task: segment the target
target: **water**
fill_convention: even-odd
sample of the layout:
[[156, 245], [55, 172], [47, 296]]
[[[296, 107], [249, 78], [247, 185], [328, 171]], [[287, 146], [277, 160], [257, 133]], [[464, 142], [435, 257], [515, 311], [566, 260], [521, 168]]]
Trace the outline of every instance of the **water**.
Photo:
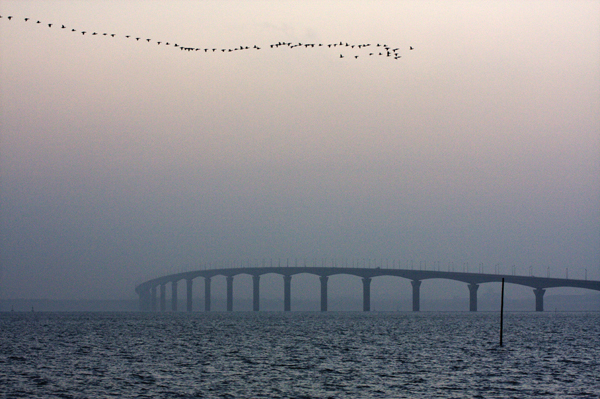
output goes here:
[[498, 347], [499, 313], [278, 313], [139, 314], [129, 313], [0, 313], [0, 393], [6, 398], [95, 398], [99, 397], [208, 398], [292, 397], [297, 398], [361, 398], [370, 397], [393, 398], [538, 398], [542, 397], [599, 398], [600, 389], [600, 313], [510, 313], [505, 315], [504, 346]]

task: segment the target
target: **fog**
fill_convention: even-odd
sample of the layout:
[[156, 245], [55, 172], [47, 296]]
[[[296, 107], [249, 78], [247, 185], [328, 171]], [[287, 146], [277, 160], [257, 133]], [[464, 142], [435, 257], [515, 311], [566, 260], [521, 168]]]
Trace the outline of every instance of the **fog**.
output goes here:
[[[600, 279], [600, 3], [596, 1], [428, 1], [225, 1], [76, 1], [3, 1], [0, 5], [1, 90], [0, 183], [0, 298], [101, 299], [135, 298], [135, 284], [166, 274], [197, 269], [220, 262], [322, 259], [375, 259], [379, 261], [463, 267], [467, 262], [474, 272], [481, 262], [488, 273], [499, 263], [502, 272], [557, 277]], [[436, 297], [468, 296], [463, 284], [427, 281], [421, 294]], [[294, 279], [292, 297], [318, 299], [318, 278], [306, 275]], [[409, 295], [410, 282], [403, 280], [373, 282], [372, 295]], [[330, 278], [330, 297], [361, 290], [357, 277]], [[279, 42], [373, 44], [369, 47], [270, 48]], [[261, 296], [282, 297], [281, 277], [261, 279]], [[163, 45], [165, 41], [203, 49], [249, 46], [245, 51], [183, 51]], [[369, 55], [379, 42], [398, 49], [399, 58]], [[237, 277], [235, 294], [250, 297], [251, 283]], [[224, 292], [224, 282], [215, 281], [214, 294]]]

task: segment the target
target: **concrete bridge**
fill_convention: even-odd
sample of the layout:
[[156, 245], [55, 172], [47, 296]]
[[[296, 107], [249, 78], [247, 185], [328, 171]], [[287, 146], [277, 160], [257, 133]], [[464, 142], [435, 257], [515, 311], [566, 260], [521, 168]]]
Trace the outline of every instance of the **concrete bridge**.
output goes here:
[[147, 281], [136, 287], [136, 291], [139, 296], [141, 311], [166, 311], [166, 285], [171, 284], [171, 297], [172, 311], [177, 311], [178, 295], [178, 281], [186, 281], [187, 311], [192, 312], [192, 288], [194, 279], [200, 277], [204, 279], [205, 291], [204, 311], [211, 311], [211, 279], [216, 276], [225, 276], [227, 284], [227, 311], [233, 311], [233, 286], [234, 276], [244, 274], [251, 275], [253, 280], [253, 311], [260, 311], [260, 276], [271, 273], [283, 275], [284, 293], [284, 311], [291, 311], [291, 284], [292, 276], [305, 273], [319, 276], [320, 281], [321, 311], [327, 311], [328, 280], [330, 276], [343, 274], [361, 277], [363, 284], [363, 311], [370, 311], [370, 285], [373, 277], [392, 276], [410, 279], [412, 286], [412, 311], [420, 311], [420, 288], [422, 280], [431, 279], [447, 279], [467, 283], [470, 298], [469, 311], [477, 311], [477, 293], [480, 283], [500, 282], [505, 278], [505, 283], [516, 284], [531, 287], [535, 295], [535, 311], [544, 311], [543, 300], [546, 289], [557, 287], [575, 287], [600, 291], [600, 281], [494, 274], [381, 268], [327, 267], [294, 266], [292, 267], [252, 267], [226, 268], [185, 272], [165, 276]]

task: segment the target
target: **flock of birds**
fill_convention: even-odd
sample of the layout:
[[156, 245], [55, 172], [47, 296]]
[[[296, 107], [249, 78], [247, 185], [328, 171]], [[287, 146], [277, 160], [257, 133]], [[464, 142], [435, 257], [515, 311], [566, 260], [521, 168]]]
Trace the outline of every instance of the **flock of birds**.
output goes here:
[[[396, 60], [401, 58], [399, 46], [394, 48], [386, 44], [351, 44], [347, 42], [338, 42], [325, 44], [321, 43], [305, 43], [281, 42], [268, 45], [265, 47], [270, 49], [285, 48], [309, 48], [322, 47], [332, 49], [336, 49], [340, 51], [339, 58], [358, 59], [360, 55], [354, 54], [349, 55], [348, 52], [354, 50], [366, 50], [361, 56], [380, 56]], [[199, 47], [191, 47], [165, 41], [158, 41], [147, 38], [138, 37], [131, 35], [118, 35], [114, 33], [104, 33], [79, 30], [72, 28], [68, 28], [64, 25], [60, 25], [59, 29], [63, 29], [75, 33], [92, 36], [104, 36], [114, 38], [118, 36], [128, 39], [150, 43], [152, 42], [158, 45], [168, 46], [182, 51], [208, 53], [224, 53], [247, 50], [260, 50], [266, 46], [261, 47], [257, 45], [249, 46], [241, 46], [233, 48]], [[46, 25], [50, 28], [59, 26], [58, 24], [50, 23], [43, 23], [39, 20], [34, 21], [30, 18], [23, 18], [24, 21], [42, 25]], [[6, 16], [0, 15], [0, 19], [5, 18], [10, 21], [15, 19], [12, 15]], [[414, 50], [411, 45], [408, 50]]]

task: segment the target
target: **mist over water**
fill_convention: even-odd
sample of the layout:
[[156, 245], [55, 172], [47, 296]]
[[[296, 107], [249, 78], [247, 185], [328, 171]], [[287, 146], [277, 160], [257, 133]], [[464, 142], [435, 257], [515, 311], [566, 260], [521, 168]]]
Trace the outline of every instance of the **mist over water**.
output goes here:
[[600, 351], [600, 315], [596, 313], [510, 313], [505, 316], [504, 347], [498, 345], [499, 318], [497, 313], [304, 313], [285, 314], [280, 312], [236, 313], [157, 314], [89, 313], [5, 313], [0, 316], [0, 389], [5, 397], [30, 397], [34, 398], [127, 397], [211, 398], [232, 397], [379, 397], [383, 398], [530, 397], [597, 397], [600, 387], [597, 374]]

